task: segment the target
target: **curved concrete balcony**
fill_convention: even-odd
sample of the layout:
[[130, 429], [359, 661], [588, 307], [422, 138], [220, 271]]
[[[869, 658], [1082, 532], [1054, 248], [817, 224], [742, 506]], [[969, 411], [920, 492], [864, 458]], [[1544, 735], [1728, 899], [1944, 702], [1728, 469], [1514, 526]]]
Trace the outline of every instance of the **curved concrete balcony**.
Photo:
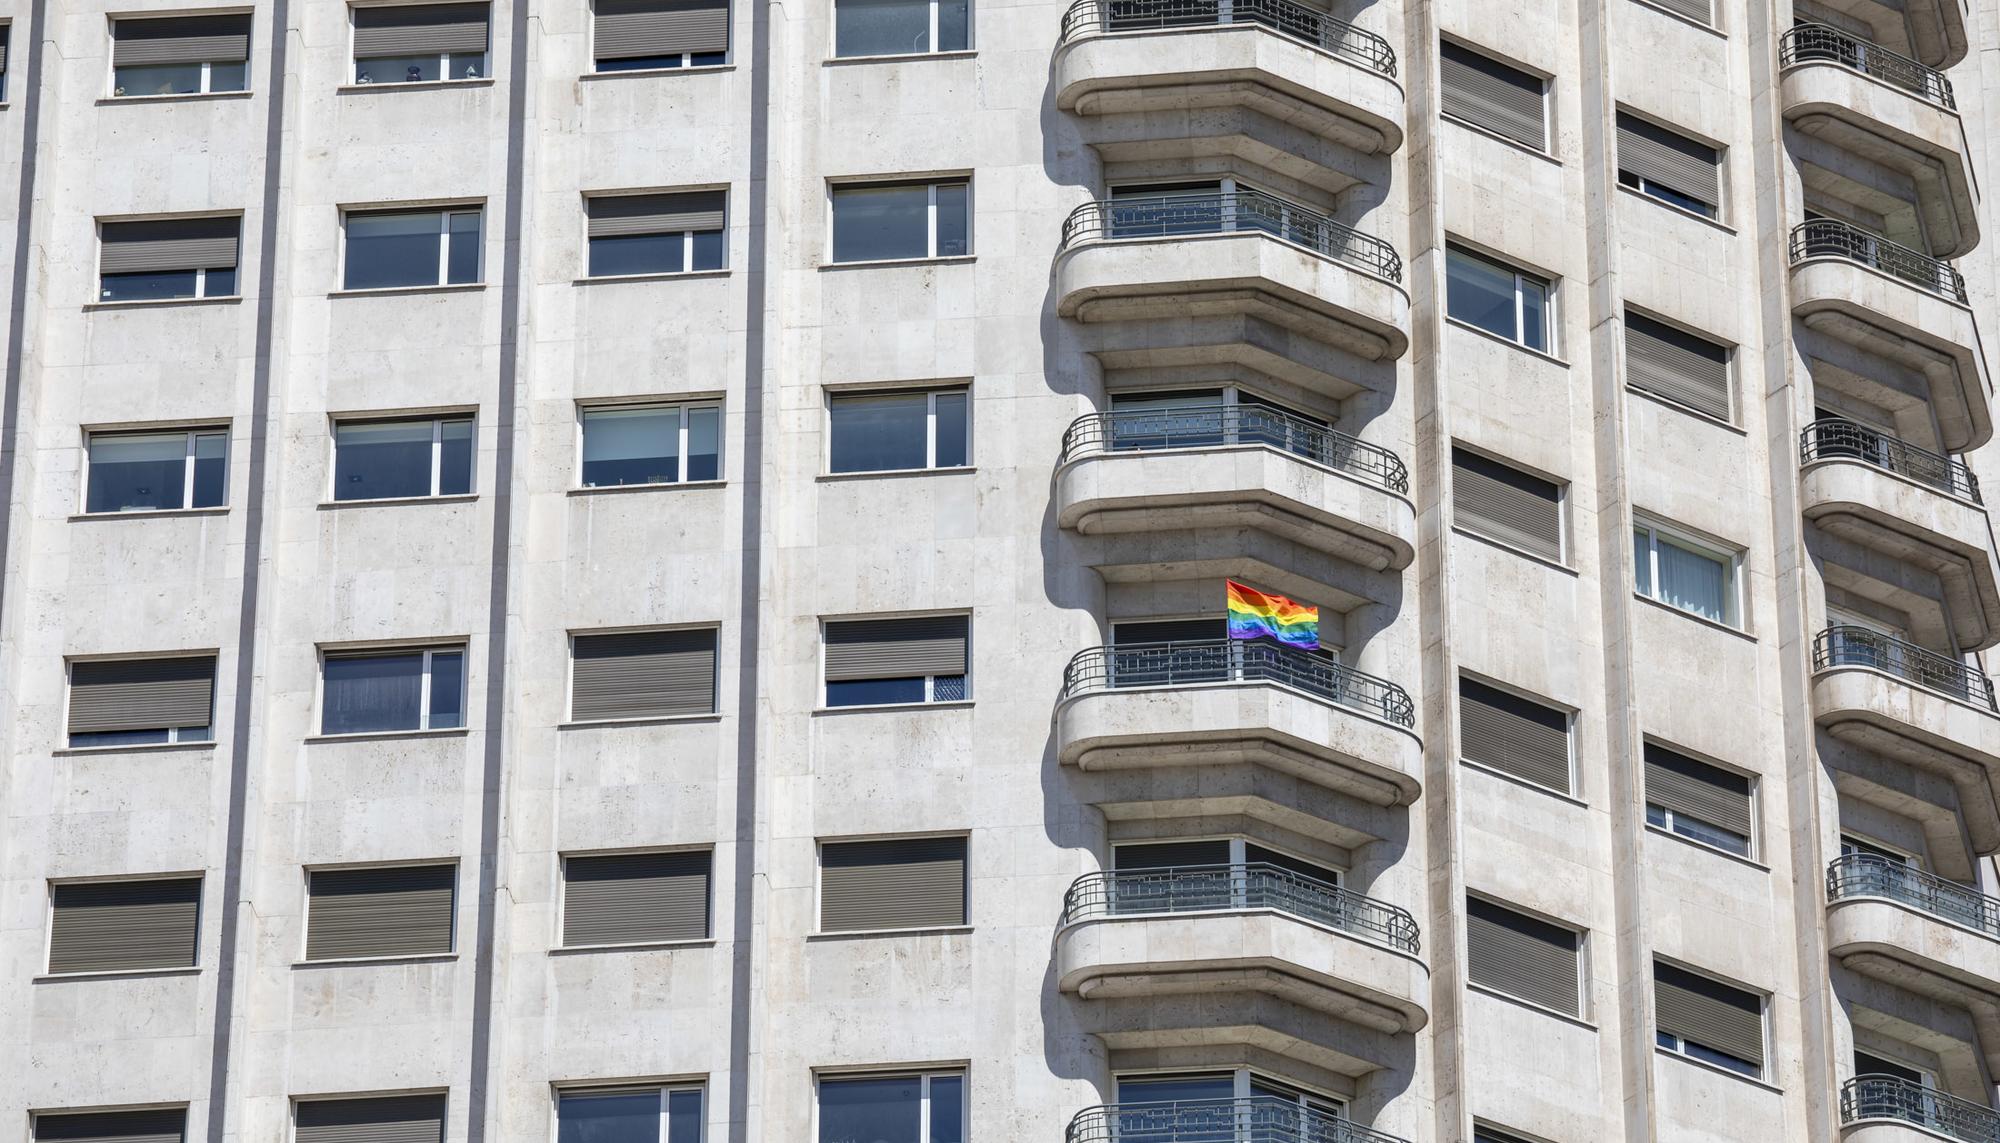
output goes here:
[[1059, 314], [1087, 323], [1144, 320], [1177, 322], [1225, 314], [1247, 314], [1369, 360], [1397, 359], [1408, 349], [1409, 299], [1401, 286], [1401, 258], [1384, 242], [1261, 191], [1243, 190], [1126, 198], [1082, 204], [1066, 218], [1055, 269]]
[[2000, 1115], [1985, 1105], [1961, 1099], [1900, 1077], [1881, 1075], [1860, 1075], [1849, 1080], [1841, 1090], [1842, 1143], [1933, 1143], [1940, 1138], [1975, 1143], [1987, 1143], [2000, 1138]]
[[1950, 68], [1965, 58], [1969, 47], [1965, 16], [1960, 0], [1825, 0], [1826, 7], [1870, 26], [1877, 42], [1900, 42], [1907, 36], [1911, 54], [1928, 66], [1941, 69]]
[[1427, 1023], [1428, 972], [1419, 958], [1418, 925], [1408, 912], [1277, 866], [1254, 864], [1097, 872], [1080, 877], [1067, 892], [1057, 948], [1059, 986], [1083, 999], [1244, 992], [1275, 994], [1319, 1013], [1387, 1034], [1412, 1033]]
[[1961, 463], [1846, 420], [1824, 420], [1810, 425], [1801, 436], [1803, 514], [1824, 530], [1908, 564], [1932, 570], [1939, 578], [1958, 647], [1976, 651], [2000, 642], [2000, 582], [1991, 548], [1989, 522], [1974, 475]]
[[1812, 329], [1927, 375], [1942, 448], [1961, 453], [1985, 443], [1992, 435], [1986, 364], [1962, 276], [1949, 264], [1840, 221], [1818, 218], [1793, 229], [1790, 246], [1793, 315]]
[[1948, 79], [1925, 65], [1822, 24], [1806, 24], [1787, 31], [1780, 39], [1781, 86], [1785, 118], [1799, 131], [1911, 179], [1917, 191], [1917, 209], [1931, 246], [1940, 257], [1963, 254], [1979, 242], [1978, 195], [1971, 175], [1966, 138]]
[[1061, 525], [1088, 534], [1255, 527], [1374, 570], [1406, 568], [1414, 558], [1415, 508], [1407, 498], [1408, 478], [1405, 464], [1391, 452], [1265, 405], [1220, 405], [1091, 414], [1076, 420], [1066, 433], [1056, 476], [1058, 516]]
[[1254, 1095], [1240, 1098], [1101, 1105], [1078, 1112], [1066, 1128], [1064, 1143], [1406, 1143], [1401, 1139], [1283, 1097]]
[[1421, 743], [1414, 731], [1414, 703], [1403, 688], [1344, 666], [1324, 652], [1298, 650], [1262, 641], [1209, 640], [1099, 647], [1080, 652], [1069, 663], [1056, 715], [1060, 762], [1088, 770], [1136, 769], [1252, 762], [1378, 805], [1408, 805], [1420, 793]]

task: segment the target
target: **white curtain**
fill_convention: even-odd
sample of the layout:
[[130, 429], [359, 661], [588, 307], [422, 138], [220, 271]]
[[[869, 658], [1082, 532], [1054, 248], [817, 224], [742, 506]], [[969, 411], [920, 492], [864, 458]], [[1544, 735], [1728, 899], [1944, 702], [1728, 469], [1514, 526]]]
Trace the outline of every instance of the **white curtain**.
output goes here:
[[1728, 565], [1712, 557], [1683, 548], [1662, 537], [1657, 544], [1660, 600], [1669, 604], [1721, 622], [1728, 622]]

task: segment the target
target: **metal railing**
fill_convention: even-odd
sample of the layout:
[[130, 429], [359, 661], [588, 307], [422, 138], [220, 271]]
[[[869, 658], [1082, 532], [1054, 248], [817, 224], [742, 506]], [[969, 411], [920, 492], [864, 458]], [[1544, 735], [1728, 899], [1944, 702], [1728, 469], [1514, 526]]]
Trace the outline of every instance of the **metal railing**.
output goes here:
[[1249, 863], [1095, 872], [1078, 877], [1064, 896], [1063, 925], [1091, 917], [1269, 909], [1311, 921], [1415, 955], [1421, 950], [1417, 921], [1405, 910], [1276, 865]]
[[1920, 911], [2000, 939], [2000, 900], [1988, 897], [1968, 887], [1878, 854], [1856, 852], [1837, 859], [1828, 865], [1827, 888], [1829, 901], [1858, 897], [1878, 897], [1900, 902]]
[[1907, 91], [1921, 98], [1953, 111], [1956, 107], [1950, 80], [1939, 72], [1917, 61], [1823, 24], [1809, 23], [1794, 27], [1780, 36], [1780, 67], [1813, 62], [1830, 62], [1842, 65]]
[[1402, 687], [1346, 666], [1328, 653], [1298, 649], [1263, 640], [1213, 639], [1130, 644], [1086, 649], [1076, 654], [1065, 668], [1062, 698], [1108, 689], [1152, 688], [1186, 684], [1234, 682], [1269, 682], [1288, 686], [1311, 695], [1408, 728], [1414, 728], [1414, 704]]
[[1073, 1117], [1065, 1133], [1065, 1143], [1406, 1143], [1396, 1137], [1279, 1096], [1253, 1096], [1244, 1098], [1191, 1100], [1116, 1104], [1087, 1108]]
[[1948, 262], [1917, 251], [1845, 222], [1831, 219], [1814, 219], [1793, 228], [1790, 241], [1790, 257], [1793, 264], [1809, 258], [1832, 257], [1857, 262], [1928, 291], [1966, 303], [1967, 295], [1963, 276]]
[[1064, 221], [1060, 249], [1091, 241], [1207, 235], [1234, 232], [1261, 232], [1302, 246], [1325, 257], [1400, 284], [1403, 271], [1400, 256], [1383, 240], [1362, 233], [1311, 210], [1261, 191], [1245, 189], [1127, 197], [1089, 202], [1076, 207]]
[[1945, 1136], [1970, 1143], [1993, 1143], [2000, 1138], [2000, 1115], [1987, 1106], [1946, 1094], [1900, 1077], [1875, 1074], [1855, 1076], [1842, 1087], [1840, 1103], [1843, 1124], [1870, 1119], [1885, 1119], [1916, 1125]]
[[1096, 453], [1159, 451], [1240, 445], [1265, 445], [1401, 493], [1409, 491], [1407, 468], [1394, 453], [1296, 415], [1266, 405], [1205, 403], [1168, 408], [1092, 413], [1076, 419], [1064, 433], [1061, 463]]
[[1882, 671], [1919, 686], [1998, 713], [1992, 681], [1980, 669], [1912, 643], [1859, 626], [1833, 625], [1821, 632], [1814, 642], [1814, 670], [1842, 667], [1866, 667]]
[[1063, 15], [1059, 44], [1091, 32], [1107, 33], [1255, 23], [1392, 78], [1398, 74], [1395, 52], [1386, 39], [1292, 0], [1077, 0]]
[[1826, 460], [1858, 460], [1974, 503], [1983, 503], [1976, 475], [1963, 463], [1945, 455], [1927, 450], [1847, 419], [1826, 419], [1813, 422], [1802, 431], [1800, 444], [1802, 464]]

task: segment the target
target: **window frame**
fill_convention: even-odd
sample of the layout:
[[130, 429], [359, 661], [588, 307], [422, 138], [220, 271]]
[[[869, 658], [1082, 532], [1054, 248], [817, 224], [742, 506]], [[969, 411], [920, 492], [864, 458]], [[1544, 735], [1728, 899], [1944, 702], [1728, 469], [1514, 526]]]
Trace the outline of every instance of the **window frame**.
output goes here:
[[709, 1107], [706, 1079], [701, 1078], [682, 1080], [650, 1081], [624, 1083], [610, 1082], [566, 1083], [555, 1085], [555, 1102], [552, 1139], [560, 1141], [562, 1121], [561, 1103], [567, 1097], [587, 1098], [593, 1095], [634, 1094], [647, 1089], [655, 1090], [659, 1099], [658, 1129], [654, 1143], [669, 1143], [671, 1126], [669, 1115], [671, 1095], [693, 1093], [699, 1097], [699, 1111], [697, 1115], [697, 1143], [708, 1140], [707, 1122]]
[[[1472, 979], [1469, 952], [1464, 970], [1465, 986], [1567, 1021], [1592, 1024], [1592, 978], [1590, 972], [1590, 929], [1542, 912], [1528, 909], [1490, 894], [1467, 888], [1464, 894], [1466, 902], [1476, 900], [1492, 908], [1571, 934], [1574, 939], [1572, 951], [1576, 964], [1576, 1013], [1567, 1013], [1493, 985]], [[1470, 920], [1469, 906], [1466, 906], [1468, 929]]]
[[[1666, 404], [1684, 413], [1735, 428], [1744, 403], [1739, 394], [1738, 344], [1721, 341], [1714, 334], [1698, 330], [1681, 321], [1670, 319], [1655, 311], [1624, 302], [1620, 316], [1620, 350], [1625, 388]], [[1632, 381], [1630, 337], [1632, 326], [1631, 318], [1635, 316], [1678, 335], [1722, 350], [1729, 414], [1721, 418], [1653, 388]]]
[[1652, 957], [1653, 969], [1648, 981], [1657, 981], [1659, 966], [1663, 965], [1691, 976], [1707, 980], [1720, 987], [1755, 998], [1765, 1060], [1749, 1070], [1687, 1051], [1689, 1043], [1705, 1052], [1744, 1065], [1751, 1065], [1751, 1061], [1732, 1056], [1728, 1053], [1663, 1029], [1659, 1026], [1659, 1007], [1656, 988], [1653, 1000], [1652, 1023], [1655, 1050], [1668, 1053], [1712, 1069], [1758, 1082], [1767, 1082], [1772, 1057], [1771, 994], [1655, 953]]
[[[715, 53], [678, 52], [681, 62], [677, 64], [648, 64], [642, 67], [620, 68], [604, 68], [596, 52], [596, 25], [599, 17], [596, 0], [590, 0], [586, 5], [587, 23], [585, 34], [591, 47], [589, 69], [584, 75], [600, 76], [634, 74], [638, 75], [659, 74], [726, 68], [735, 62], [735, 37], [734, 32], [735, 0], [730, 0], [726, 5], [726, 36], [729, 44], [721, 54], [721, 61], [694, 63], [694, 56]], [[653, 60], [667, 57], [639, 57]]]
[[[206, 875], [205, 871], [170, 871], [98, 876], [66, 877], [48, 877], [44, 879], [44, 937], [37, 976], [48, 978], [74, 979], [184, 975], [202, 972], [205, 967], [201, 961], [202, 931], [208, 909]], [[66, 885], [164, 882], [190, 880], [198, 883], [195, 904], [195, 938], [191, 965], [162, 968], [59, 972], [50, 967], [55, 945], [56, 887]]]
[[[176, 11], [107, 13], [107, 44], [104, 99], [121, 101], [189, 99], [211, 96], [247, 95], [251, 93], [254, 75], [250, 50], [245, 53], [243, 87], [214, 91], [212, 71], [215, 60], [200, 61], [200, 88], [195, 92], [136, 95], [122, 94], [117, 81], [118, 66], [115, 61], [118, 23], [122, 21], [141, 23], [157, 19], [172, 19], [186, 15], [213, 16], [243, 16], [249, 21], [249, 47], [255, 47], [256, 22], [254, 9], [232, 9], [222, 11], [191, 13]], [[0, 103], [4, 103], [4, 69], [0, 69]]]
[[1143, 1082], [1152, 1079], [1183, 1077], [1194, 1078], [1220, 1078], [1226, 1074], [1232, 1081], [1232, 1100], [1253, 1098], [1255, 1085], [1260, 1082], [1292, 1090], [1300, 1096], [1299, 1105], [1310, 1109], [1310, 1101], [1331, 1106], [1335, 1117], [1351, 1123], [1351, 1098], [1278, 1076], [1265, 1070], [1243, 1066], [1214, 1068], [1157, 1066], [1148, 1068], [1116, 1069], [1112, 1075], [1113, 1106], [1117, 1104], [1118, 1084], [1127, 1079]]
[[[329, 417], [327, 480], [324, 504], [341, 506], [463, 500], [478, 497], [478, 416], [475, 409], [443, 412], [380, 416], [365, 414], [336, 414]], [[429, 422], [432, 428], [429, 492], [424, 494], [340, 499], [338, 493], [338, 467], [340, 452], [339, 429], [344, 425], [414, 424]], [[468, 423], [470, 436], [468, 464], [467, 492], [440, 493], [443, 471], [443, 424], [462, 420]]]
[[[1512, 261], [1487, 253], [1463, 242], [1448, 239], [1446, 243], [1446, 320], [1451, 324], [1499, 339], [1536, 354], [1553, 359], [1558, 358], [1560, 321], [1557, 279], [1521, 267]], [[1450, 314], [1450, 262], [1455, 255], [1513, 275], [1514, 334], [1510, 337]], [[1544, 345], [1539, 348], [1526, 341], [1527, 324], [1524, 286], [1527, 282], [1538, 284], [1542, 292], [1543, 312], [1540, 335]]]
[[[469, 641], [441, 641], [359, 646], [321, 646], [316, 649], [318, 684], [315, 691], [313, 726], [319, 729], [309, 737], [317, 739], [343, 739], [390, 736], [464, 733], [470, 729], [469, 705], [471, 656]], [[329, 660], [378, 658], [421, 654], [418, 707], [419, 723], [417, 727], [329, 732], [325, 730], [326, 704], [326, 665]], [[461, 722], [457, 727], [433, 727], [431, 706], [434, 656], [441, 653], [458, 653], [461, 658], [459, 695]], [[403, 864], [436, 864], [432, 862], [413, 862]]]
[[[585, 281], [615, 281], [701, 274], [726, 274], [730, 272], [729, 237], [732, 217], [728, 184], [688, 186], [645, 190], [612, 190], [583, 192], [583, 272], [580, 278]], [[721, 192], [723, 199], [723, 224], [718, 230], [692, 230], [648, 232], [634, 237], [657, 237], [676, 236], [680, 238], [680, 268], [668, 270], [653, 270], [621, 274], [596, 274], [591, 267], [590, 209], [593, 202], [616, 199]], [[712, 233], [720, 236], [721, 265], [713, 267], [694, 267], [694, 235]], [[634, 72], [684, 70], [676, 68], [629, 69]], [[593, 22], [595, 18], [595, 2], [591, 6]], [[594, 74], [625, 74], [615, 71]], [[726, 64], [716, 64], [703, 67], [722, 67]]]
[[360, 57], [355, 54], [356, 24], [355, 13], [363, 8], [418, 7], [452, 3], [456, 0], [418, 0], [414, 3], [391, 0], [384, 2], [356, 2], [349, 0], [346, 4], [346, 80], [340, 87], [418, 87], [436, 84], [465, 83], [491, 83], [494, 79], [492, 34], [494, 26], [492, 1], [485, 0], [486, 14], [487, 50], [481, 53], [483, 75], [452, 77], [450, 73], [453, 53], [446, 51], [438, 53], [440, 78], [432, 80], [407, 80], [378, 81], [361, 79], [359, 68], [364, 59], [399, 58], [387, 56]]
[[[818, 637], [818, 711], [880, 710], [948, 705], [968, 705], [975, 701], [973, 666], [975, 662], [972, 610], [967, 609], [925, 612], [898, 612], [840, 617], [820, 617]], [[932, 617], [940, 618], [961, 617], [965, 620], [965, 645], [966, 671], [963, 676], [886, 676], [881, 680], [845, 680], [850, 681], [892, 681], [898, 679], [922, 677], [924, 684], [924, 698], [874, 703], [833, 704], [828, 701], [827, 661], [826, 656], [828, 626], [837, 624], [866, 623]], [[962, 695], [958, 698], [936, 698], [938, 679], [962, 678]]]
[[[339, 287], [330, 292], [335, 295], [363, 294], [442, 289], [472, 290], [486, 287], [486, 254], [485, 199], [431, 204], [394, 204], [338, 206], [340, 239], [337, 272]], [[350, 222], [356, 216], [435, 213], [439, 216], [437, 280], [429, 283], [353, 287], [347, 286], [351, 249]], [[469, 282], [449, 281], [453, 238], [450, 226], [454, 215], [473, 214], [478, 220], [478, 230], [473, 240], [476, 260], [474, 281]]]
[[[135, 428], [104, 427], [83, 429], [83, 478], [78, 485], [79, 501], [75, 514], [95, 518], [108, 518], [193, 512], [225, 512], [229, 510], [231, 443], [231, 423], [223, 421]], [[163, 436], [183, 432], [186, 442], [183, 463], [182, 506], [178, 508], [158, 508], [92, 511], [89, 506], [91, 486], [96, 473], [92, 445], [99, 439], [113, 439], [121, 437]], [[197, 439], [204, 436], [220, 436], [223, 447], [223, 498], [220, 504], [199, 506], [193, 504], [197, 455]]]
[[[1626, 170], [1621, 146], [1614, 146], [1614, 178], [1617, 186], [1685, 214], [1725, 227], [1731, 226], [1724, 214], [1724, 202], [1706, 203], [1694, 196]], [[1714, 167], [1718, 200], [1725, 197], [1729, 182], [1728, 158], [1729, 148], [1689, 134], [1687, 130], [1621, 105], [1615, 109], [1614, 117], [1628, 117], [1653, 129], [1714, 152]], [[1619, 126], [1614, 122], [1614, 142], [1618, 138]], [[1716, 5], [1710, 0], [1711, 16]]]
[[[650, 625], [573, 629], [565, 631], [565, 672], [564, 721], [558, 725], [575, 727], [628, 725], [638, 723], [715, 719], [721, 716], [721, 661], [722, 643], [720, 622], [699, 622], [683, 624]], [[696, 713], [640, 716], [636, 718], [576, 719], [575, 714], [575, 696], [577, 665], [576, 644], [578, 638], [671, 632], [710, 632], [713, 636], [713, 654], [715, 658], [715, 672], [710, 681], [710, 710]], [[653, 852], [649, 850], [635, 850], [629, 852]]]
[[[187, 303], [243, 298], [243, 213], [226, 212], [125, 216], [101, 216], [93, 219], [95, 247], [94, 278], [96, 295], [91, 304], [95, 306], [114, 306]], [[203, 222], [212, 219], [232, 219], [236, 222], [237, 240], [236, 265], [228, 268], [233, 276], [233, 288], [225, 293], [208, 293], [208, 270], [223, 267], [202, 267], [191, 270], [163, 271], [158, 273], [192, 273], [195, 277], [194, 292], [186, 296], [159, 298], [136, 298], [108, 299], [103, 296], [107, 277], [124, 276], [119, 274], [108, 275], [103, 267], [106, 248], [104, 233], [106, 226], [130, 223], [150, 223]], [[118, 97], [124, 99], [153, 98], [192, 98], [187, 96]]]
[[963, 1065], [945, 1065], [936, 1067], [888, 1068], [859, 1070], [815, 1071], [813, 1077], [812, 1140], [819, 1140], [822, 1126], [822, 1086], [828, 1082], [880, 1079], [891, 1080], [912, 1077], [920, 1078], [918, 1136], [920, 1143], [928, 1143], [933, 1135], [931, 1081], [935, 1078], [955, 1078], [960, 1081], [961, 1105], [960, 1139], [970, 1138], [971, 1100], [970, 1068]]
[[1561, 159], [1556, 151], [1557, 137], [1552, 121], [1551, 106], [1555, 77], [1499, 56], [1483, 46], [1450, 34], [1441, 34], [1438, 38], [1440, 61], [1446, 45], [1538, 82], [1541, 86], [1540, 102], [1543, 145], [1538, 148], [1501, 132], [1445, 111], [1440, 98], [1439, 118], [1476, 132], [1483, 136], [1560, 163]]
[[973, 0], [965, 0], [965, 46], [961, 48], [943, 49], [939, 47], [942, 0], [927, 0], [928, 18], [925, 50], [902, 52], [841, 54], [839, 50], [839, 0], [830, 0], [830, 18], [827, 22], [827, 61], [893, 60], [970, 54], [977, 51], [976, 26], [977, 3]]
[[[1571, 482], [1559, 479], [1510, 459], [1504, 459], [1488, 450], [1453, 439], [1447, 443], [1452, 453], [1464, 453], [1480, 461], [1551, 486], [1554, 490], [1554, 504], [1556, 513], [1558, 552], [1553, 560], [1484, 531], [1470, 523], [1461, 523], [1456, 500], [1456, 478], [1454, 474], [1454, 497], [1451, 507], [1451, 526], [1519, 555], [1542, 562], [1552, 562], [1561, 567], [1573, 570], [1575, 553], [1572, 538]], [[1450, 458], [1456, 468], [1456, 456]]]
[[[64, 664], [62, 751], [115, 751], [149, 749], [167, 746], [212, 746], [216, 741], [216, 715], [214, 691], [221, 679], [220, 652], [213, 650], [65, 656]], [[210, 721], [205, 727], [179, 726], [147, 729], [163, 729], [168, 737], [156, 742], [92, 744], [75, 745], [68, 725], [73, 699], [73, 673], [75, 665], [84, 662], [152, 661], [165, 659], [208, 659], [212, 666]], [[182, 738], [182, 731], [205, 730], [206, 736]]]
[[[1642, 788], [1643, 812], [1647, 826], [1672, 834], [1676, 839], [1728, 856], [1761, 864], [1762, 845], [1757, 828], [1762, 822], [1760, 776], [1722, 763], [1651, 735], [1644, 735], [1641, 747], [1641, 770], [1643, 775], [1645, 766], [1644, 747], [1652, 746], [1745, 781], [1748, 785], [1746, 803], [1752, 831], [1744, 840], [1744, 849], [1740, 853], [1717, 844], [1700, 835], [1686, 832], [1677, 825], [1680, 815], [1653, 800], [1649, 790]], [[1734, 831], [1691, 815], [1688, 820], [1714, 831], [1735, 836]], [[1652, 819], [1656, 807], [1662, 812], [1663, 821], [1655, 823]]]
[[[724, 448], [726, 435], [725, 396], [716, 395], [678, 398], [578, 401], [576, 407], [574, 490], [591, 492], [669, 488], [726, 484]], [[587, 484], [584, 474], [587, 417], [592, 413], [614, 411], [664, 410], [679, 410], [676, 463], [677, 480], [631, 484]], [[717, 426], [715, 460], [717, 475], [711, 478], [691, 481], [687, 476], [691, 414], [712, 409], [716, 414]]]
[[[563, 850], [557, 853], [557, 890], [553, 904], [553, 934], [550, 950], [559, 952], [701, 946], [715, 943], [715, 860], [717, 845], [701, 844], [646, 846], [631, 848]], [[674, 941], [632, 941], [597, 944], [570, 943], [565, 927], [567, 897], [570, 883], [569, 864], [572, 859], [630, 856], [646, 856], [679, 853], [707, 853], [710, 859], [705, 924], [706, 936]]]
[[[1460, 722], [1458, 762], [1482, 773], [1538, 791], [1585, 805], [1580, 780], [1578, 730], [1581, 714], [1579, 709], [1499, 680], [1492, 676], [1461, 669], [1456, 672], [1456, 682], [1451, 693], [1453, 714]], [[1496, 691], [1525, 703], [1560, 714], [1565, 719], [1564, 736], [1567, 749], [1567, 789], [1559, 789], [1504, 770], [1495, 765], [1464, 756], [1463, 718], [1458, 709], [1465, 700], [1463, 686], [1465, 681]]]
[[[908, 177], [846, 178], [827, 181], [826, 204], [825, 266], [860, 266], [968, 259], [976, 256], [976, 239], [974, 231], [975, 205], [972, 174], [958, 174]], [[923, 185], [927, 190], [927, 250], [926, 254], [887, 258], [841, 260], [836, 257], [836, 202], [841, 190], [854, 188], [910, 186]], [[938, 194], [941, 187], [962, 186], [965, 191], [965, 251], [960, 254], [938, 254], [939, 219]]]
[[[914, 386], [823, 390], [822, 406], [825, 428], [822, 456], [821, 475], [832, 477], [853, 477], [907, 475], [935, 472], [964, 472], [976, 468], [973, 446], [974, 438], [972, 385], [969, 380], [961, 383], [936, 386]], [[842, 400], [892, 396], [909, 396], [922, 393], [926, 398], [925, 421], [925, 465], [913, 468], [877, 468], [837, 470], [833, 467], [834, 445], [834, 406]], [[938, 396], [955, 393], [965, 396], [965, 463], [957, 465], [938, 465]]]
[[[1635, 511], [1631, 530], [1636, 540], [1638, 533], [1647, 533], [1649, 562], [1647, 583], [1650, 590], [1641, 588], [1637, 578], [1636, 557], [1633, 589], [1636, 595], [1674, 611], [1733, 630], [1748, 633], [1743, 595], [1741, 568], [1744, 552], [1723, 550], [1716, 541], [1702, 538], [1687, 530]], [[1671, 603], [1659, 596], [1659, 546], [1663, 536], [1669, 545], [1724, 566], [1724, 617], [1716, 618]]]
[[[814, 837], [813, 919], [809, 937], [831, 936], [856, 939], [926, 933], [970, 931], [973, 927], [973, 880], [972, 835], [970, 830], [935, 830], [918, 832], [823, 836]], [[962, 841], [962, 909], [960, 922], [946, 925], [908, 925], [892, 928], [828, 929], [823, 927], [825, 915], [824, 892], [825, 853], [826, 847], [889, 842], [926, 841], [936, 839], [956, 839]]]
[[[458, 940], [460, 933], [460, 909], [464, 902], [464, 866], [460, 856], [446, 858], [304, 864], [299, 865], [302, 906], [295, 966], [386, 963], [404, 961], [438, 961], [455, 959], [462, 955], [463, 949]], [[401, 953], [352, 957], [329, 957], [314, 959], [310, 957], [313, 895], [312, 878], [315, 873], [407, 868], [427, 868], [447, 865], [452, 872], [449, 914], [450, 949], [443, 953]], [[395, 1095], [441, 1094], [432, 1089], [389, 1093]], [[364, 1098], [348, 1095], [331, 1095], [310, 1100]], [[294, 1103], [309, 1101], [296, 1099]]]

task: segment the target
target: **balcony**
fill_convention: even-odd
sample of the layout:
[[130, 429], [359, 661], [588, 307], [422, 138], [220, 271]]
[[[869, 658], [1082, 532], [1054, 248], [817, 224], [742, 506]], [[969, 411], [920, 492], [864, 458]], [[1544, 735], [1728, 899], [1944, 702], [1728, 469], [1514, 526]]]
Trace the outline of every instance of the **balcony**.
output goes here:
[[1785, 117], [1796, 130], [1911, 180], [1916, 190], [1916, 209], [1931, 246], [1942, 256], [1960, 255], [1978, 243], [1978, 194], [1971, 175], [1966, 139], [1948, 78], [1921, 63], [1822, 24], [1806, 24], [1787, 31], [1780, 39], [1781, 83]]
[[1403, 688], [1345, 666], [1326, 652], [1300, 650], [1262, 641], [1202, 640], [1092, 648], [1078, 653], [1068, 665], [1057, 709], [1057, 736], [1061, 761], [1087, 771], [1253, 763], [1383, 806], [1410, 804], [1420, 792], [1421, 744], [1414, 731], [1414, 704]]
[[2000, 1114], [1981, 1104], [1952, 1096], [1903, 1078], [1883, 1075], [1858, 1075], [1842, 1087], [1840, 1103], [1843, 1143], [1916, 1143], [1941, 1137], [1966, 1143], [1989, 1143], [2000, 1138]]
[[1960, 453], [1984, 443], [1992, 434], [1986, 366], [1962, 276], [1948, 263], [1897, 244], [1844, 222], [1816, 218], [1793, 229], [1790, 241], [1793, 314], [1810, 328], [1927, 376], [1943, 448]]
[[1950, 68], [1965, 58], [1968, 48], [1967, 32], [1962, 0], [1826, 0], [1827, 7], [1870, 26], [1875, 41], [1885, 43], [1908, 44], [1908, 53], [1928, 66], [1941, 69]]
[[1938, 576], [1957, 645], [1970, 651], [2000, 643], [2000, 587], [1990, 543], [1990, 525], [1975, 477], [1965, 465], [1847, 420], [1823, 420], [1806, 427], [1800, 440], [1804, 515], [1823, 530], [1908, 564], [1930, 570]]
[[1066, 218], [1055, 267], [1059, 314], [1083, 322], [1155, 321], [1177, 326], [1197, 317], [1245, 314], [1367, 360], [1397, 359], [1408, 349], [1409, 299], [1401, 287], [1402, 260], [1388, 244], [1302, 207], [1253, 189], [1121, 198], [1082, 204]]
[[1278, 1096], [1252, 1096], [1243, 1098], [1103, 1105], [1082, 1110], [1072, 1119], [1065, 1133], [1065, 1143], [1405, 1143], [1399, 1138]]
[[1078, 419], [1066, 432], [1056, 478], [1060, 525], [1088, 535], [1252, 526], [1373, 570], [1404, 569], [1414, 558], [1415, 509], [1407, 498], [1408, 470], [1394, 453], [1265, 405], [1220, 405], [1091, 414]]

